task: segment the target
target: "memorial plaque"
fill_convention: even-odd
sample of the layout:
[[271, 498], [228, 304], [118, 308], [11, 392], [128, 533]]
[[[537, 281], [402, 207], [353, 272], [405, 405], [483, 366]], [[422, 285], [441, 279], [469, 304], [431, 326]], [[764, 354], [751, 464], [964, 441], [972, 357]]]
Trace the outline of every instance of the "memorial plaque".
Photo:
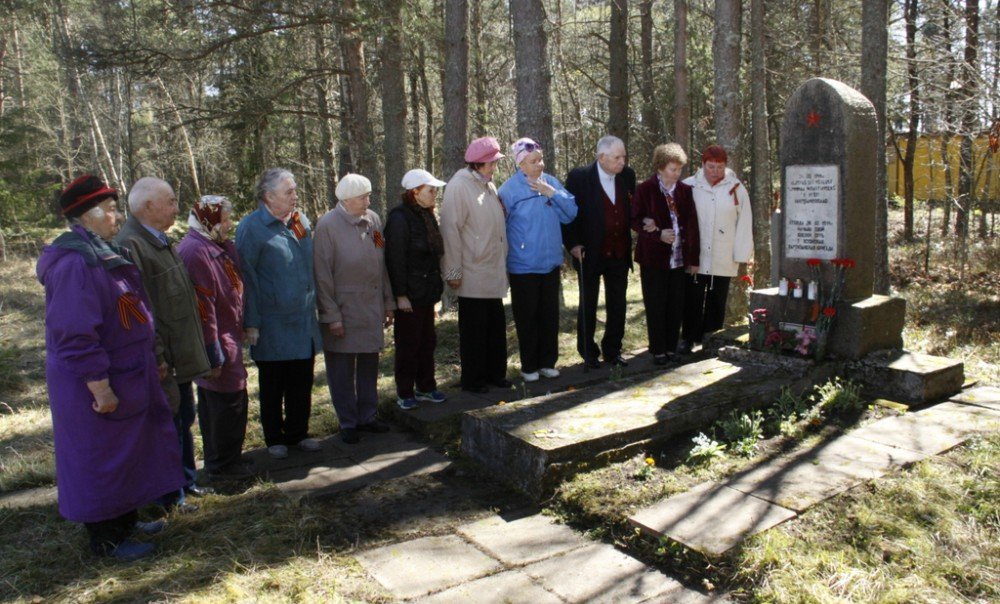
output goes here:
[[788, 165], [785, 174], [785, 244], [784, 257], [789, 258], [816, 258], [828, 260], [838, 257], [838, 228], [840, 217], [839, 167], [835, 165]]

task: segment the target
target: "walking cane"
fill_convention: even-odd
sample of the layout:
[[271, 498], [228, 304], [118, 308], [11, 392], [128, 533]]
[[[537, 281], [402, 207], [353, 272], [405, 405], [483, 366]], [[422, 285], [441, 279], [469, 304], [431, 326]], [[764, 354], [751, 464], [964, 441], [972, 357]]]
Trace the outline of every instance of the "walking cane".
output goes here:
[[589, 373], [589, 355], [588, 346], [590, 337], [586, 327], [585, 295], [584, 286], [585, 282], [584, 277], [583, 258], [584, 254], [581, 249], [581, 256], [579, 259], [579, 270], [578, 274], [579, 282], [579, 298], [580, 322], [582, 327], [583, 347], [584, 364], [583, 373]]

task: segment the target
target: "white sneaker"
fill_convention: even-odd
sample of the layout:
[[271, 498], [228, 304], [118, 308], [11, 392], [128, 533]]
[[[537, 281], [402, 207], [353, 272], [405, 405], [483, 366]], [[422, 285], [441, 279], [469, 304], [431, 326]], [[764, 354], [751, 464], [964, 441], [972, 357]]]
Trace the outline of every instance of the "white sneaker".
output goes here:
[[287, 446], [283, 445], [274, 445], [268, 447], [268, 453], [274, 458], [279, 459], [283, 459], [288, 457], [288, 450]]
[[522, 372], [522, 377], [525, 382], [535, 382], [539, 380], [539, 372], [535, 371], [537, 372], [532, 372], [528, 373]]
[[560, 376], [560, 372], [556, 369], [552, 368], [543, 368], [538, 371], [542, 377], [549, 378], [555, 378]]
[[311, 452], [318, 451], [322, 449], [321, 445], [316, 439], [312, 438], [306, 438], [301, 440], [297, 445], [301, 450]]

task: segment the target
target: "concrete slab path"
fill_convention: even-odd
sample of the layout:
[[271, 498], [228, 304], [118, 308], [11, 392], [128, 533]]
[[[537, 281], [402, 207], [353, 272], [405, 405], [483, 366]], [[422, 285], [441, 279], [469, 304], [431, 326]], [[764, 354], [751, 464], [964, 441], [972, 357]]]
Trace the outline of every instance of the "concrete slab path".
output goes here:
[[365, 551], [356, 556], [361, 565], [396, 598], [424, 603], [495, 602], [555, 603], [598, 602], [668, 602], [696, 603], [725, 601], [723, 597], [703, 594], [619, 551], [611, 545], [595, 542], [545, 516], [533, 515], [504, 517], [496, 515], [459, 527], [454, 535], [424, 537]]
[[1000, 388], [982, 388], [962, 393], [953, 400], [916, 412], [880, 420], [832, 439], [804, 446], [717, 483], [706, 483], [641, 510], [629, 518], [630, 523], [651, 535], [670, 538], [709, 555], [722, 554], [752, 535], [762, 532], [828, 498], [888, 472], [950, 449], [977, 433], [1000, 431]]

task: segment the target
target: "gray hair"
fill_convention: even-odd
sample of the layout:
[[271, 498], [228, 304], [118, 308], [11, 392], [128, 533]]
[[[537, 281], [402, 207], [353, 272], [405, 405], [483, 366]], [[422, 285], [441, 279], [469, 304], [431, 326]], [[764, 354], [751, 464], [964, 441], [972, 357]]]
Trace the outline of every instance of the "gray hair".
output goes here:
[[272, 168], [266, 170], [261, 176], [255, 187], [255, 199], [260, 203], [264, 203], [266, 194], [276, 190], [281, 181], [288, 179], [294, 180], [294, 176], [291, 171], [283, 168]]
[[128, 195], [128, 205], [130, 213], [135, 214], [141, 213], [144, 208], [147, 201], [156, 196], [160, 188], [165, 187], [172, 189], [167, 181], [154, 177], [143, 177], [134, 183]]
[[78, 216], [74, 217], [67, 217], [67, 222], [71, 225], [78, 224], [82, 226], [83, 222], [81, 219], [85, 216], [95, 220], [100, 220], [105, 216], [106, 212], [98, 205], [96, 205]]
[[605, 154], [610, 153], [614, 147], [620, 145], [624, 148], [624, 142], [618, 137], [611, 135], [606, 135], [599, 140], [596, 147], [596, 155], [599, 156]]

